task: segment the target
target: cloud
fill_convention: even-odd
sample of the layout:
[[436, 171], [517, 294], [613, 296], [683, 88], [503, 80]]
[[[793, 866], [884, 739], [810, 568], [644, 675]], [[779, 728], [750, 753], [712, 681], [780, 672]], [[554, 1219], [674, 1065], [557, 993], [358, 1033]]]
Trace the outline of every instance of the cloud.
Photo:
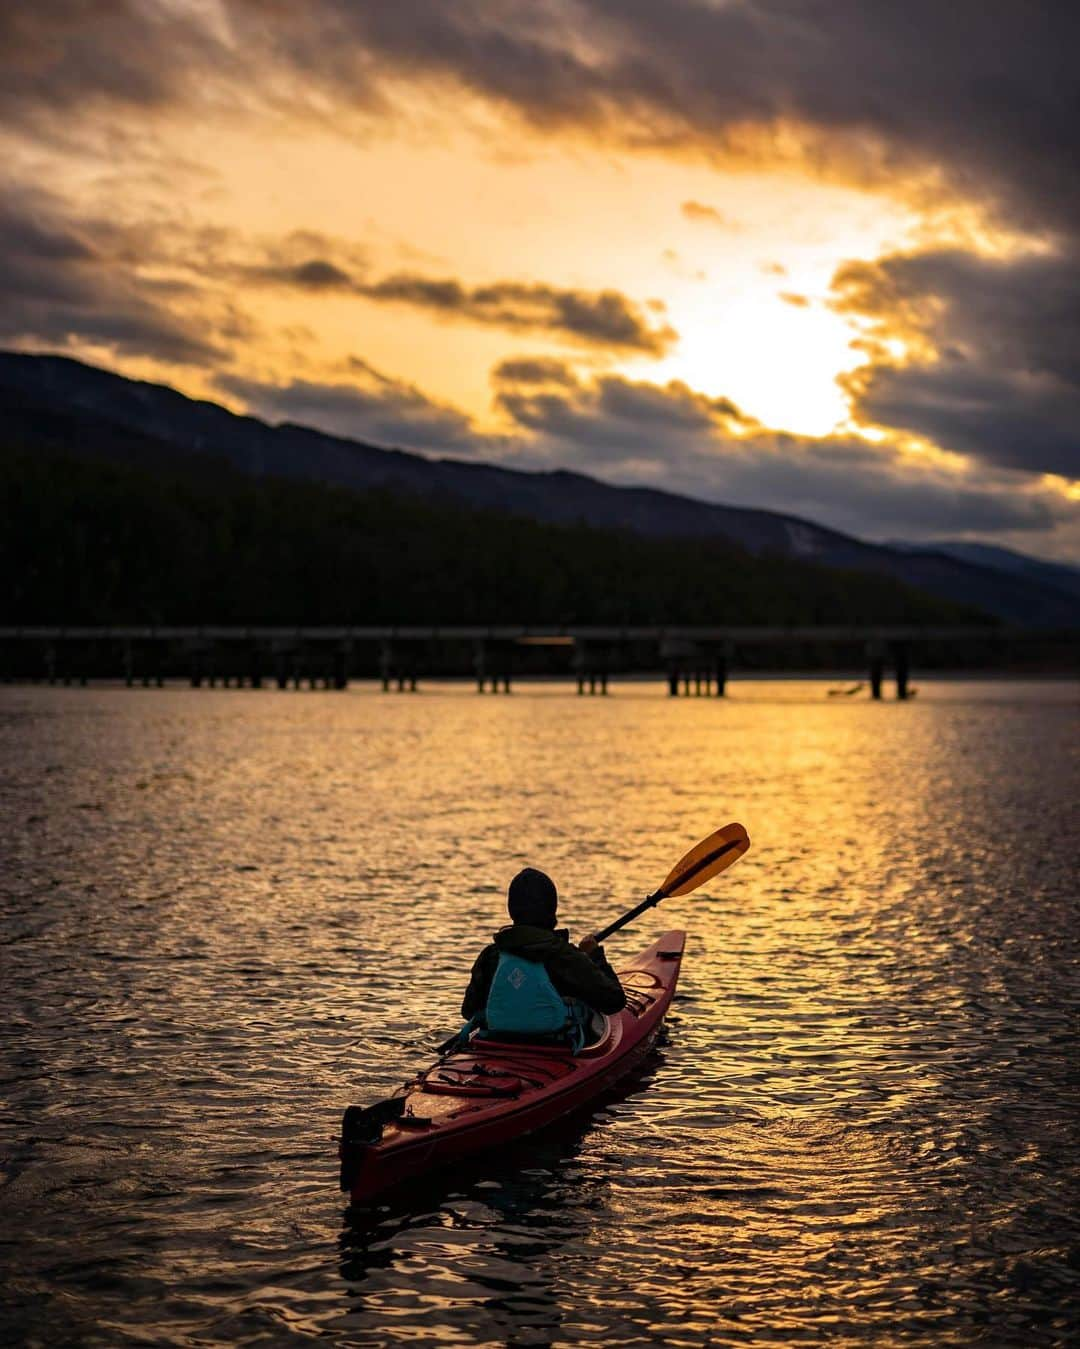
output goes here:
[[567, 364], [554, 358], [534, 357], [507, 359], [498, 364], [492, 372], [492, 380], [497, 385], [558, 385], [575, 388], [579, 382], [577, 376]]
[[[409, 305], [445, 319], [487, 325], [511, 332], [534, 331], [614, 352], [663, 356], [674, 346], [678, 334], [658, 317], [665, 307], [658, 300], [639, 304], [615, 290], [588, 291], [535, 282], [503, 281], [470, 286], [455, 278], [436, 278], [405, 272], [370, 280], [367, 251], [354, 243], [304, 229], [273, 239], [246, 237], [233, 230], [194, 227], [177, 222], [121, 225], [101, 220], [73, 223], [72, 210], [58, 199], [13, 183], [0, 210], [0, 294], [8, 297], [6, 312], [0, 315], [0, 338], [60, 345], [79, 340], [100, 342], [121, 353], [151, 355], [188, 364], [206, 362], [225, 353], [220, 341], [213, 340], [206, 313], [237, 285], [283, 287], [314, 294], [345, 294], [373, 303]], [[187, 290], [189, 308], [203, 310], [200, 318], [185, 319], [175, 301], [180, 290]], [[169, 271], [170, 283], [147, 281], [148, 266]]]
[[557, 287], [543, 282], [500, 281], [471, 286], [455, 278], [439, 278], [403, 272], [372, 281], [366, 277], [366, 259], [353, 247], [353, 257], [343, 262], [324, 255], [297, 256], [298, 249], [316, 243], [332, 248], [332, 241], [305, 232], [265, 246], [266, 256], [257, 262], [213, 259], [207, 264], [211, 274], [225, 275], [252, 284], [282, 286], [309, 291], [346, 293], [376, 303], [405, 305], [429, 311], [441, 318], [493, 326], [509, 331], [543, 331], [577, 342], [662, 357], [677, 343], [678, 336], [668, 324], [651, 322], [647, 313], [664, 313], [663, 302], [651, 299], [641, 306], [614, 289], [595, 292]]
[[[871, 263], [849, 263], [838, 271], [833, 283], [835, 307], [864, 321], [869, 362], [846, 378], [855, 414], [862, 421], [918, 434], [987, 465], [1080, 479], [1080, 254], [1070, 250], [1004, 259], [986, 258], [953, 250], [893, 255]], [[896, 360], [887, 344], [892, 340], [907, 346], [907, 360]]]
[[902, 6], [843, 0], [798, 5], [782, 0], [719, 4], [695, 0], [539, 0], [525, 7], [480, 0], [464, 5], [432, 5], [426, 0], [322, 0], [277, 11], [271, 41], [259, 0], [230, 0], [226, 7], [237, 42], [341, 100], [369, 105], [378, 92], [391, 99], [396, 80], [442, 90], [451, 82], [547, 131], [585, 131], [630, 145], [698, 147], [719, 155], [785, 156], [894, 184], [906, 176], [943, 179], [960, 196], [994, 203], [1024, 225], [1072, 230], [1080, 213], [1080, 179], [1075, 121], [1073, 54], [1080, 45], [1080, 10], [1059, 0], [954, 0], [910, 0]]
[[[521, 379], [520, 363], [508, 362], [494, 370], [497, 406], [548, 455], [584, 458], [590, 467], [633, 464], [640, 473], [663, 473], [665, 457], [676, 454], [696, 461], [710, 436], [718, 429], [746, 422], [731, 400], [710, 398], [675, 380], [664, 386], [608, 375], [586, 382], [565, 379]], [[544, 373], [526, 369], [526, 375]]]
[[784, 303], [790, 306], [798, 308], [807, 308], [811, 305], [808, 297], [797, 292], [778, 292], [778, 298]]
[[680, 209], [683, 216], [688, 220], [710, 224], [731, 231], [737, 231], [741, 229], [740, 223], [713, 207], [693, 200], [683, 202]]
[[8, 123], [75, 135], [74, 109], [82, 122], [123, 106], [148, 116], [163, 109], [290, 108], [296, 116], [313, 116], [329, 102], [339, 110], [386, 111], [400, 94], [458, 88], [549, 132], [589, 133], [628, 146], [697, 148], [715, 156], [799, 159], [813, 169], [873, 177], [880, 185], [942, 182], [959, 197], [991, 203], [1025, 228], [1074, 232], [1080, 215], [1080, 149], [1075, 132], [1075, 52], [1080, 46], [1080, 9], [1061, 0], [908, 0], [904, 5], [848, 0], [794, 4], [789, 0], [750, 0], [721, 4], [692, 0], [540, 0], [512, 7], [494, 0], [447, 6], [423, 0], [316, 0], [268, 9], [263, 0], [220, 0], [214, 5], [147, 4], [134, 0], [56, 0], [46, 5], [6, 5], [0, 12], [0, 106]]
[[0, 341], [14, 345], [37, 345], [63, 349], [81, 342], [105, 347], [118, 354], [148, 356], [185, 365], [209, 365], [224, 355], [219, 336], [205, 318], [187, 317], [176, 301], [184, 299], [183, 286], [137, 277], [124, 256], [131, 243], [111, 222], [72, 221], [63, 205], [48, 193], [8, 180], [0, 195]]
[[443, 317], [496, 326], [508, 330], [545, 331], [583, 343], [658, 356], [666, 354], [679, 338], [669, 325], [652, 326], [638, 305], [615, 290], [591, 292], [555, 287], [547, 284], [504, 281], [469, 287], [455, 279], [438, 279], [403, 273], [375, 282], [355, 285], [356, 293], [370, 300], [404, 304], [433, 311]]
[[315, 291], [352, 290], [356, 285], [348, 273], [330, 261], [320, 258], [313, 258], [301, 263], [293, 264], [270, 265], [251, 269], [250, 274], [266, 282]]
[[51, 0], [46, 4], [12, 4], [0, 6], [0, 110], [4, 124], [65, 141], [79, 134], [94, 116], [120, 106], [148, 116], [199, 96], [210, 72], [236, 73], [237, 63], [220, 27], [206, 21], [207, 9], [170, 4], [147, 5], [137, 0]]
[[354, 292], [370, 265], [367, 249], [353, 240], [333, 236], [311, 229], [296, 229], [275, 237], [223, 228], [190, 229], [174, 223], [168, 230], [158, 230], [151, 247], [204, 282], [234, 285], [277, 287], [312, 292]]
[[716, 502], [761, 507], [807, 517], [860, 537], [928, 537], [962, 533], [1035, 533], [1067, 528], [1080, 513], [1058, 494], [1034, 484], [1017, 491], [1015, 481], [977, 471], [953, 471], [902, 452], [897, 445], [873, 443], [857, 436], [801, 437], [775, 432], [743, 417], [729, 400], [709, 398], [675, 381], [663, 387], [608, 374], [590, 381], [542, 378], [543, 370], [506, 371], [506, 363], [495, 371], [499, 405], [524, 438], [517, 448], [517, 462], [537, 468], [568, 464], [617, 483], [654, 486]]
[[[430, 398], [414, 385], [383, 374], [361, 358], [351, 357], [348, 362], [348, 378], [327, 382], [294, 379], [284, 384], [229, 375], [217, 378], [218, 388], [240, 399], [255, 414], [271, 422], [289, 422], [314, 427], [336, 435], [380, 445], [470, 457], [483, 437], [477, 435], [469, 418], [459, 410]], [[497, 453], [498, 441], [493, 439], [490, 448]]]

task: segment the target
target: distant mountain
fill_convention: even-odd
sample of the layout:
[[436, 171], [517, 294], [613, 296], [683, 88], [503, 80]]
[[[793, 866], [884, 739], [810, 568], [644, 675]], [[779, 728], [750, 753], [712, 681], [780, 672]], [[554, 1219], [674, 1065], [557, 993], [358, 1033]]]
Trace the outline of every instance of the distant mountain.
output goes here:
[[890, 541], [888, 546], [905, 551], [924, 552], [928, 547], [936, 552], [1013, 576], [1019, 576], [1043, 586], [1053, 588], [1080, 600], [1080, 567], [1062, 563], [1054, 563], [999, 546], [963, 541], [944, 540], [922, 545]]
[[832, 567], [884, 575], [934, 595], [1014, 623], [1050, 627], [1080, 626], [1080, 600], [1032, 576], [1004, 571], [939, 550], [910, 550], [872, 545], [791, 515], [708, 503], [655, 489], [612, 486], [574, 471], [534, 473], [377, 447], [288, 423], [272, 426], [256, 418], [236, 415], [215, 403], [193, 400], [165, 386], [136, 381], [66, 358], [0, 352], [0, 427], [22, 446], [45, 445], [92, 458], [163, 467], [208, 456], [223, 459], [248, 476], [293, 478], [361, 490], [383, 488], [527, 516], [542, 522], [627, 530], [657, 538], [724, 539], [760, 556], [773, 554]]

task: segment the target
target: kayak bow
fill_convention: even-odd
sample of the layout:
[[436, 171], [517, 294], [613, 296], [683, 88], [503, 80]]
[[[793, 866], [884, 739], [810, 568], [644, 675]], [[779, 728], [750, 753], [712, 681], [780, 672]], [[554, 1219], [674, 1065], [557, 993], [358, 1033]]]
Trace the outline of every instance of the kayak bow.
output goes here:
[[365, 1202], [393, 1186], [468, 1155], [494, 1147], [531, 1132], [584, 1105], [636, 1066], [653, 1046], [673, 996], [683, 953], [685, 932], [668, 931], [618, 973], [628, 998], [625, 1009], [607, 1018], [600, 1040], [575, 1054], [560, 1046], [475, 1038], [419, 1074], [395, 1096], [370, 1107], [350, 1107], [345, 1113], [340, 1146], [341, 1184], [355, 1204]]

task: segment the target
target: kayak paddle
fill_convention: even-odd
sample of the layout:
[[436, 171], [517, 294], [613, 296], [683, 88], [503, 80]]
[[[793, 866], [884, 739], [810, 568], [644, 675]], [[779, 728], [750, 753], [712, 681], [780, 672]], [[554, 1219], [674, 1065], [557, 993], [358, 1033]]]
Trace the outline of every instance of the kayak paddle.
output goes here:
[[685, 854], [670, 872], [661, 887], [632, 909], [594, 935], [597, 941], [601, 942], [665, 898], [688, 894], [732, 865], [749, 850], [750, 842], [746, 829], [739, 823], [731, 823], [710, 835]]

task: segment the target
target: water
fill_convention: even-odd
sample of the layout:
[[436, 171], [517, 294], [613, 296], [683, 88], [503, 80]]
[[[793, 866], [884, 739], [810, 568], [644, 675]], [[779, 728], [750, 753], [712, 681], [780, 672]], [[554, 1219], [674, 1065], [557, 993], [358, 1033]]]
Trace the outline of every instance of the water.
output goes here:
[[[728, 700], [668, 700], [657, 684], [622, 687], [605, 700], [546, 686], [496, 698], [445, 687], [415, 694], [25, 689], [0, 690], [0, 808], [4, 822], [2, 983], [7, 1011], [0, 1050], [0, 1247], [4, 1341], [32, 1344], [593, 1344], [1067, 1344], [1080, 1328], [1076, 1039], [1080, 746], [1075, 684], [927, 684], [909, 705], [826, 698], [824, 683], [736, 683]], [[753, 851], [713, 887], [666, 905], [608, 946], [616, 965], [666, 925], [691, 931], [668, 1041], [638, 1078], [596, 1112], [349, 1219], [336, 1185], [335, 1135], [344, 1105], [376, 1099], [405, 1079], [452, 1026], [470, 962], [502, 918], [502, 891], [519, 865], [541, 865], [559, 882], [564, 917], [582, 934], [652, 890], [684, 848], [731, 818], [749, 827]]]

